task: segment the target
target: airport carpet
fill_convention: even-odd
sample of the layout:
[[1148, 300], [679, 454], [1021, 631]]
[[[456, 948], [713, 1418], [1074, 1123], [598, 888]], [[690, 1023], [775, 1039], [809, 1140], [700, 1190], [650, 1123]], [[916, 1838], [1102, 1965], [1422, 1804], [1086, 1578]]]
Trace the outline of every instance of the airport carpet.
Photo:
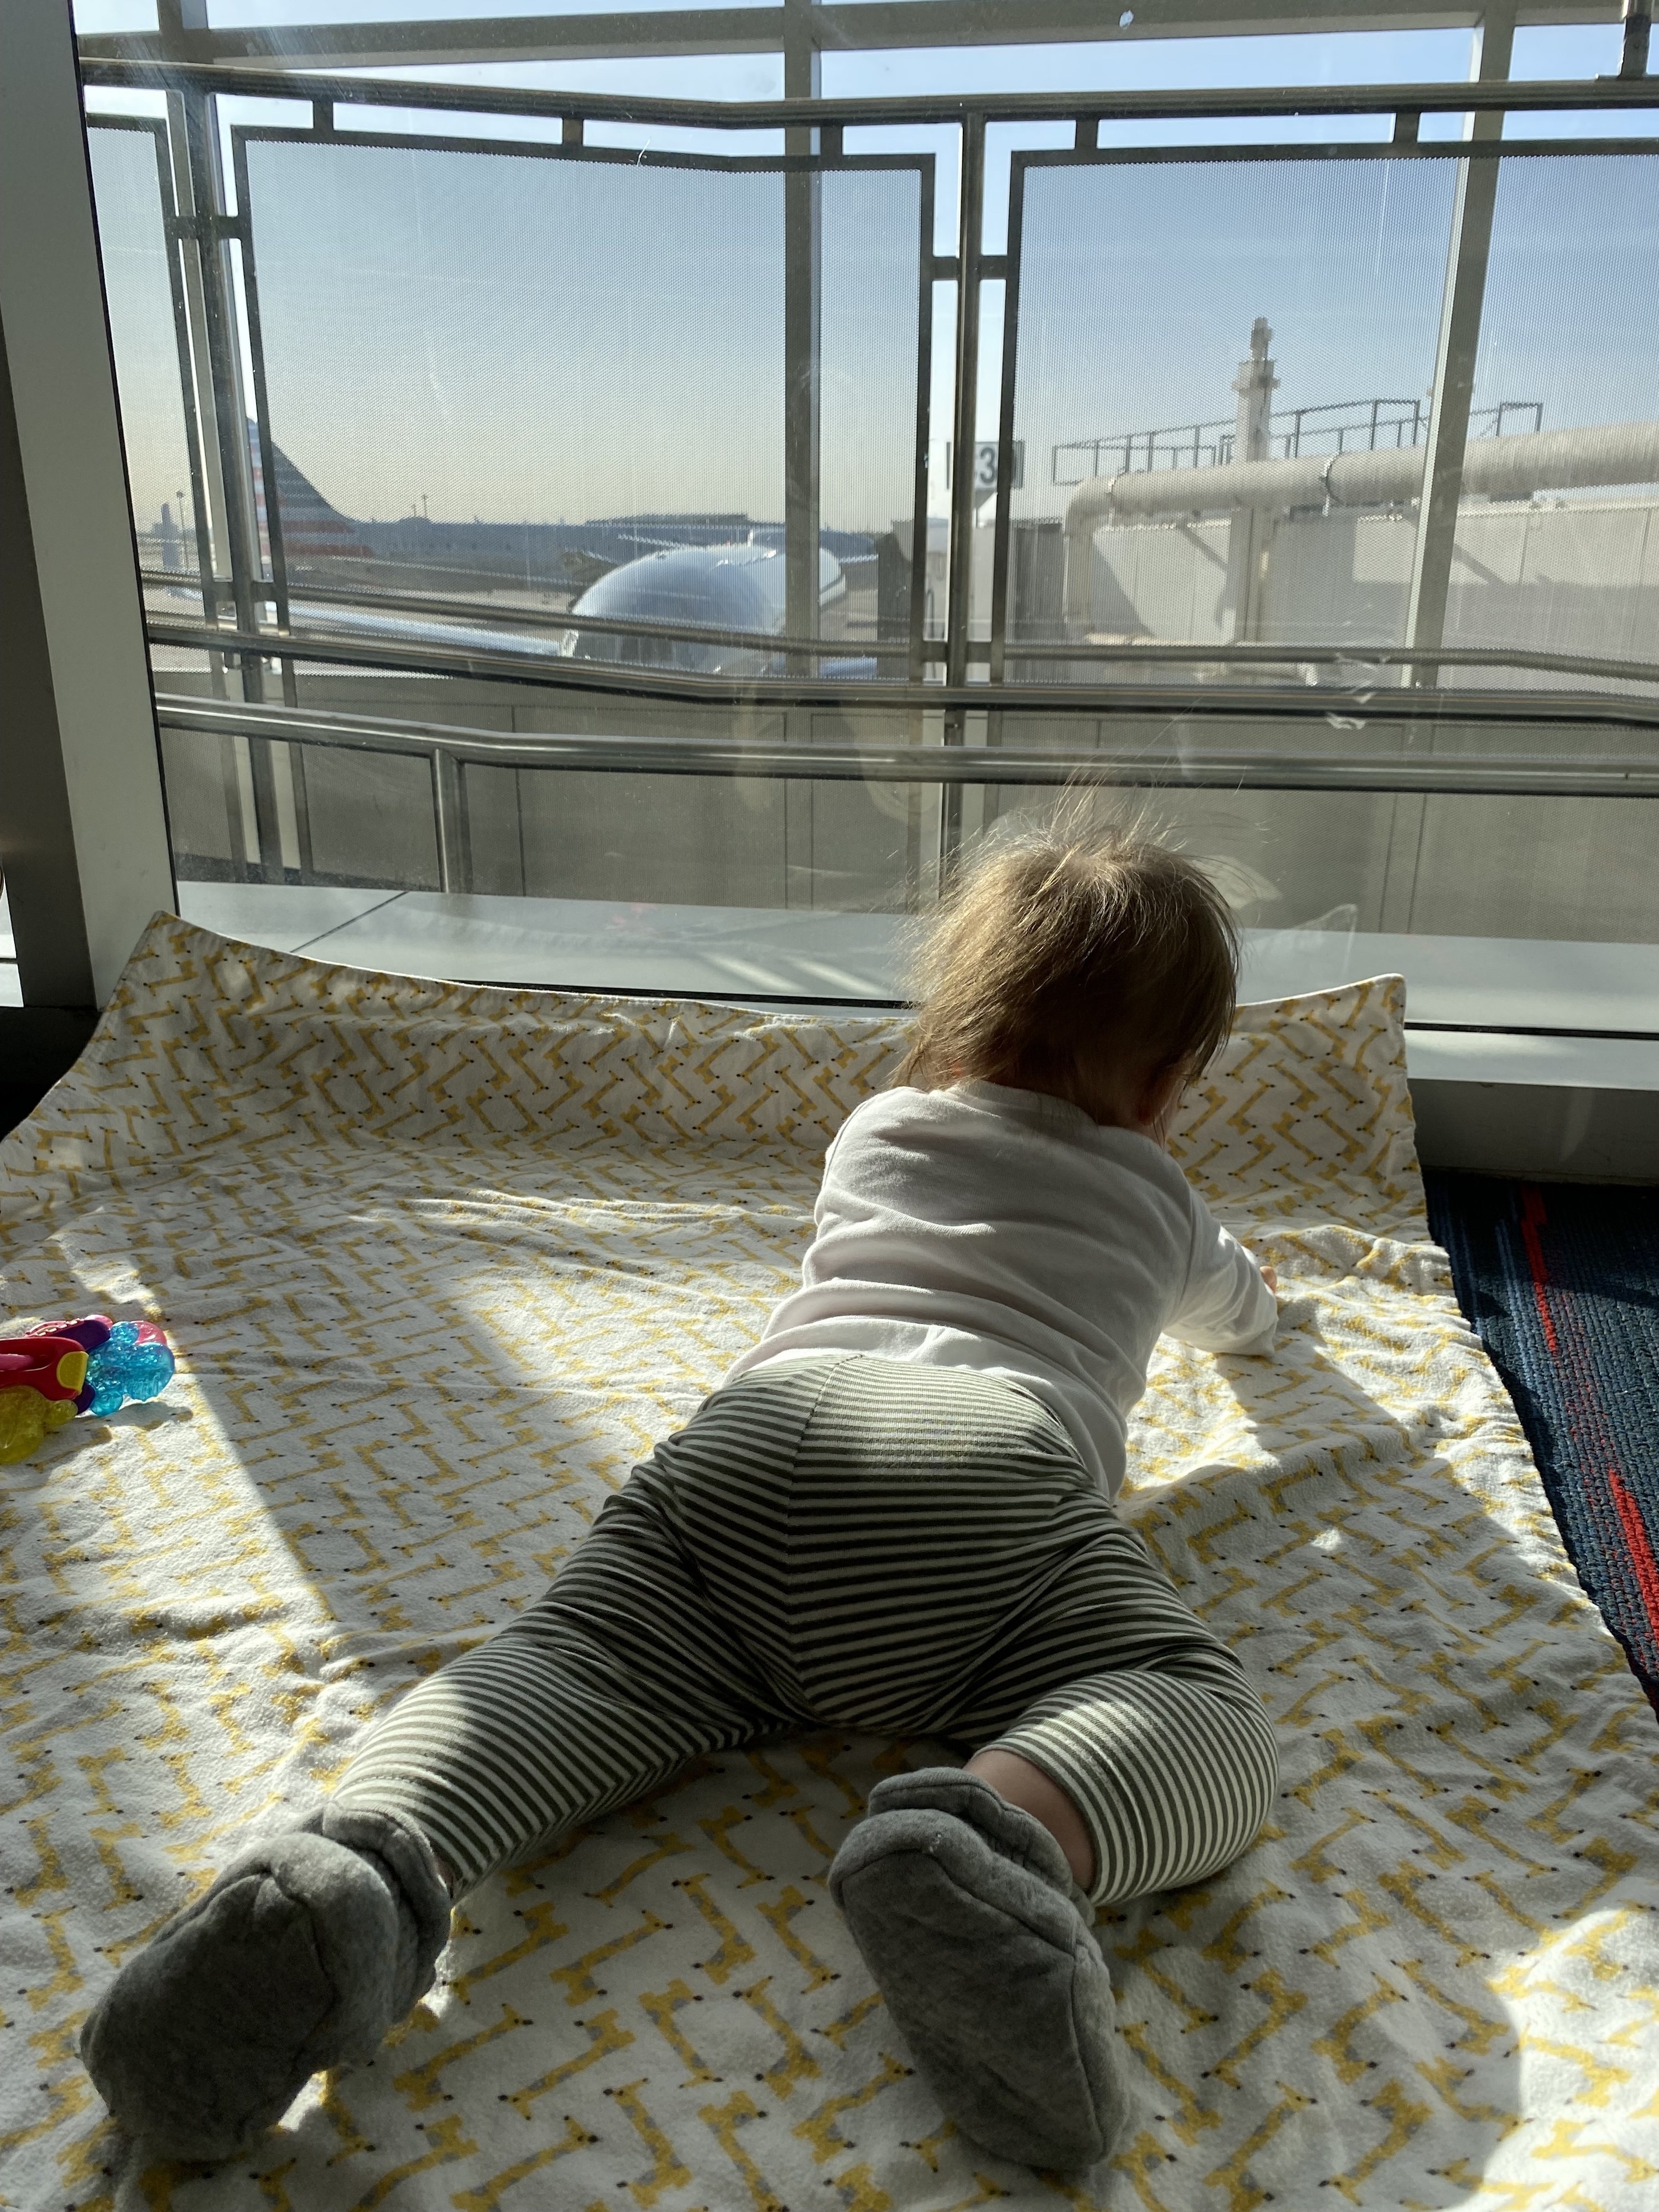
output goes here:
[[369, 2066], [316, 2080], [251, 2155], [216, 2170], [165, 2165], [113, 2129], [75, 2059], [76, 2029], [112, 1972], [253, 1831], [289, 1821], [327, 1792], [362, 1727], [410, 1683], [506, 1621], [553, 1576], [633, 1462], [714, 1382], [792, 1277], [806, 1238], [822, 1149], [851, 1105], [896, 1066], [899, 1025], [514, 994], [374, 975], [240, 946], [165, 917], [152, 927], [81, 1061], [0, 1148], [0, 1289], [17, 1323], [97, 1310], [163, 1322], [181, 1354], [177, 1382], [155, 1402], [67, 1426], [0, 1476], [0, 2203], [87, 2212], [958, 2212], [982, 2205], [1148, 2212], [1333, 2206], [1650, 2207], [1659, 2177], [1659, 1860], [1651, 1711], [1565, 1553], [1515, 1412], [1430, 1240], [1412, 1138], [1397, 980], [1246, 1010], [1226, 1060], [1191, 1103], [1178, 1142], [1188, 1170], [1283, 1276], [1281, 1342], [1267, 1359], [1161, 1347], [1134, 1430], [1127, 1516], [1260, 1682], [1280, 1732], [1282, 1788], [1260, 1838], [1223, 1876], [1103, 1917], [1133, 2118], [1121, 2153], [1086, 2176], [1036, 2175], [991, 2159], [940, 2120], [826, 1893], [824, 1871], [878, 1775], [949, 1748], [822, 1732], [702, 1761], [652, 1799], [592, 1825], [465, 1900], [438, 1985]]
[[1430, 1223], [1449, 1257], [1460, 1301], [1512, 1395], [1568, 1550], [1583, 1582], [1625, 1649], [1650, 1698], [1659, 1706], [1659, 1191], [1607, 1187], [1541, 1186], [1479, 1176], [1430, 1174], [1426, 1178]]

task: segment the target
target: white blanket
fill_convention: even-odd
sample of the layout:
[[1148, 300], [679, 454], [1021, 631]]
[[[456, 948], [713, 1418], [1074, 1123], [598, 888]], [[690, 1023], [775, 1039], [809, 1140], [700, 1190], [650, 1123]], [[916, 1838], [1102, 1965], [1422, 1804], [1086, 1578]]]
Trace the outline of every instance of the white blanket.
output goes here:
[[605, 1495], [750, 1339], [799, 1260], [823, 1145], [850, 1105], [895, 1064], [898, 1026], [546, 997], [375, 976], [253, 950], [159, 920], [83, 1061], [0, 1151], [0, 1266], [13, 1326], [96, 1310], [161, 1321], [182, 1360], [163, 1400], [63, 1431], [0, 1478], [0, 2204], [22, 2208], [569, 2212], [958, 2212], [978, 2204], [1252, 2212], [1259, 2206], [1647, 2208], [1659, 2173], [1659, 1960], [1653, 1717], [1567, 1565], [1512, 1412], [1428, 1242], [1411, 1143], [1397, 982], [1246, 1010], [1227, 1064], [1192, 1106], [1182, 1141], [1188, 1172], [1282, 1273], [1291, 1312], [1272, 1362], [1162, 1349], [1138, 1424], [1126, 1506], [1193, 1601], [1243, 1653], [1282, 1729], [1283, 1793], [1259, 1842], [1225, 1876], [1104, 1918], [1138, 2118], [1124, 2155], [1086, 2178], [1037, 2177], [988, 2158], [940, 2123], [826, 1895], [823, 1873], [876, 1775], [932, 1750], [830, 1735], [714, 1760], [477, 1895], [460, 1917], [441, 1985], [369, 2069], [317, 2081], [257, 2154], [219, 2171], [147, 2166], [107, 2122], [73, 2053], [76, 2028], [110, 1973], [254, 1829], [289, 1820], [329, 1788], [362, 1727], [412, 1680], [510, 1618], [556, 1572]]

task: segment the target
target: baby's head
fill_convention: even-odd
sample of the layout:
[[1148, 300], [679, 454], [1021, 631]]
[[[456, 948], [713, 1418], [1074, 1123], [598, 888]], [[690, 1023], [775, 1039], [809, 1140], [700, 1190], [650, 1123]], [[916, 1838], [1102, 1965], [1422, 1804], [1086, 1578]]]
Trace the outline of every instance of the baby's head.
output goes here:
[[1102, 1123], [1141, 1129], [1161, 1142], [1185, 1085], [1206, 1066], [1230, 1032], [1237, 992], [1237, 929], [1221, 895], [1197, 865], [1136, 830], [1115, 830], [1080, 836], [1058, 831], [990, 850], [965, 872], [942, 911], [923, 957], [914, 1043], [897, 1080], [927, 1090], [973, 1079], [1054, 1095], [1078, 1105]]

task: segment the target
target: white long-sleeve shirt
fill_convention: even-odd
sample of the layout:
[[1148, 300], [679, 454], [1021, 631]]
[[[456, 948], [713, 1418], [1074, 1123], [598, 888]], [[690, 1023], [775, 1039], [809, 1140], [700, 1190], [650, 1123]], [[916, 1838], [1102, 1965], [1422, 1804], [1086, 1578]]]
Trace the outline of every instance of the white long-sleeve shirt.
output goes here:
[[1124, 1480], [1127, 1416], [1144, 1391], [1149, 1359], [1161, 1332], [1209, 1350], [1265, 1353], [1274, 1343], [1278, 1307], [1253, 1258], [1208, 1211], [1171, 1158], [1146, 1135], [1097, 1123], [1079, 1109], [1045, 1095], [975, 1081], [932, 1092], [906, 1087], [879, 1093], [855, 1109], [830, 1147], [800, 1285], [775, 1308], [759, 1341], [735, 1364], [727, 1380], [776, 1358], [850, 1352], [1000, 1374], [1030, 1390], [1056, 1413], [1088, 1468], [1111, 1497]]

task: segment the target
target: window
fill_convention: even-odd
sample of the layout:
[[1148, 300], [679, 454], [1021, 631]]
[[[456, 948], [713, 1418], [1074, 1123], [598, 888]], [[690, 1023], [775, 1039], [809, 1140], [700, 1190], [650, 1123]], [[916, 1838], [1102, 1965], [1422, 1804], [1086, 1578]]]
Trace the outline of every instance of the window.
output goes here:
[[501, 62], [511, 21], [398, 19], [218, 6], [182, 65], [83, 24], [90, 142], [182, 909], [214, 927], [335, 959], [486, 979], [740, 998], [895, 999], [910, 927], [981, 837], [1057, 801], [1146, 807], [1212, 860], [1246, 927], [1255, 995], [1403, 967], [1424, 1024], [1659, 1034], [1648, 799], [1659, 795], [1659, 400], [1650, 373], [1659, 293], [1659, 158], [1644, 84], [1601, 80], [1607, 28], [1531, 33], [1549, 101], [1469, 31], [1398, 31], [825, 53], [813, 106], [748, 107], [812, 82], [811, 56], [695, 47], [699, 15], [621, 19], [614, 56], [567, 53], [544, 10], [527, 58]]

